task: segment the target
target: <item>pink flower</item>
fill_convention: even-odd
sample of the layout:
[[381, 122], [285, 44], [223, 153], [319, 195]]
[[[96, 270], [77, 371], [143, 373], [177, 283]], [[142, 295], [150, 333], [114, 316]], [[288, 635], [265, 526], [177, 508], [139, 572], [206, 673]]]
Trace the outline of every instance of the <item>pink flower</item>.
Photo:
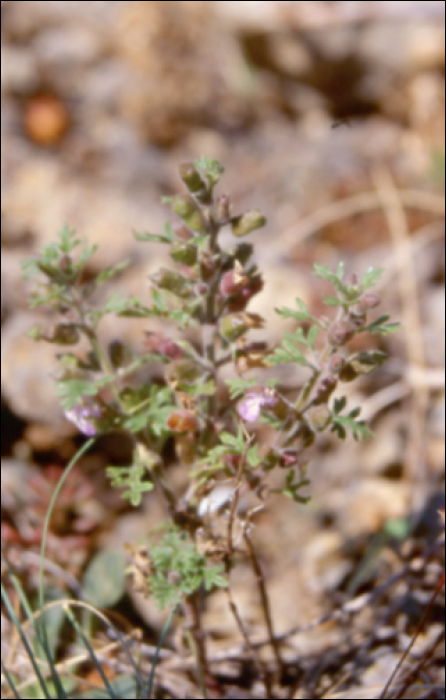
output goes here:
[[269, 388], [265, 388], [255, 392], [249, 392], [246, 396], [243, 401], [240, 402], [237, 409], [240, 416], [245, 422], [254, 422], [259, 418], [262, 406], [273, 407], [277, 404], [277, 399], [274, 395], [273, 390]]
[[97, 434], [97, 429], [93, 422], [89, 422], [91, 418], [100, 418], [101, 414], [99, 406], [93, 403], [89, 404], [85, 402], [81, 402], [65, 412], [65, 417], [71, 422], [85, 435], [91, 437]]

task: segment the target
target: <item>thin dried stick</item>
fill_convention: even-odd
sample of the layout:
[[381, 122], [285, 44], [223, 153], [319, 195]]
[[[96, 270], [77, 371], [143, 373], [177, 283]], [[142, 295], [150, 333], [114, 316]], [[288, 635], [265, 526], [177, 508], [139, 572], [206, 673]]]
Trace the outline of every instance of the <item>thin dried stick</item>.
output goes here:
[[[422, 617], [418, 624], [413, 636], [387, 682], [378, 700], [384, 700], [386, 697], [392, 683], [411, 650], [423, 627], [429, 615], [435, 601], [445, 583], [445, 576], [444, 572], [426, 608], [425, 609]], [[400, 692], [396, 697], [399, 698], [403, 697]], [[444, 640], [444, 630], [442, 633]], [[439, 643], [442, 642], [440, 638]]]
[[244, 639], [248, 651], [258, 672], [260, 680], [263, 682], [266, 693], [266, 697], [273, 698], [271, 680], [264, 663], [262, 661], [256, 649], [253, 645], [250, 639], [231, 592], [230, 584], [226, 590], [229, 607], [236, 621], [236, 623]]
[[252, 567], [255, 573], [261, 599], [262, 607], [268, 632], [269, 641], [273, 651], [278, 671], [280, 677], [283, 672], [283, 662], [280, 653], [280, 644], [274, 633], [270, 608], [265, 582], [263, 575], [256, 553], [249, 535], [245, 528], [243, 536], [247, 546]]
[[[282, 249], [293, 248], [322, 228], [337, 221], [368, 211], [372, 211], [382, 207], [382, 201], [376, 192], [361, 192], [350, 197], [330, 203], [319, 208], [290, 227], [281, 234], [281, 243]], [[397, 190], [402, 205], [407, 208], [411, 208], [430, 212], [435, 215], [444, 216], [445, 210], [444, 197], [436, 194], [408, 189], [406, 190]]]

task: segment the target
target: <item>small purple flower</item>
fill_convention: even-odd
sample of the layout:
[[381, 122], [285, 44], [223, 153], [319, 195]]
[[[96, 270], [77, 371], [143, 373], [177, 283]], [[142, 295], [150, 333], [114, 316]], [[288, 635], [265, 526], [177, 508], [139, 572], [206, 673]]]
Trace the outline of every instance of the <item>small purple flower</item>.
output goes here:
[[94, 423], [90, 422], [90, 419], [95, 418], [101, 418], [101, 412], [100, 407], [94, 403], [87, 404], [84, 400], [71, 409], [65, 411], [65, 417], [71, 422], [84, 434], [89, 437], [91, 437], [97, 434], [97, 429]]
[[243, 401], [240, 402], [237, 409], [240, 416], [245, 422], [254, 422], [259, 418], [262, 406], [273, 407], [277, 404], [277, 399], [274, 395], [273, 389], [266, 388], [255, 392], [251, 392], [247, 393]]

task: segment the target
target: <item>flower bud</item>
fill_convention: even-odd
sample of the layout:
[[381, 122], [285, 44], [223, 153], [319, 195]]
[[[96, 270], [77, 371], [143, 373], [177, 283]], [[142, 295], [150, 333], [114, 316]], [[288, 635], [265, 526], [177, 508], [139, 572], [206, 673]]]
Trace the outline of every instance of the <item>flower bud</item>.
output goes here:
[[354, 273], [348, 273], [344, 278], [343, 282], [344, 286], [348, 287], [357, 286], [358, 284], [358, 278], [356, 274]]
[[381, 297], [377, 293], [371, 292], [365, 292], [358, 301], [359, 305], [365, 309], [371, 309], [377, 307], [381, 302]]
[[127, 347], [119, 340], [115, 340], [110, 343], [108, 350], [110, 359], [112, 364], [114, 368], [118, 368], [123, 367], [129, 364], [131, 359], [131, 355]]
[[60, 270], [66, 273], [70, 273], [72, 270], [72, 260], [70, 256], [66, 254], [64, 254], [59, 260], [58, 266], [59, 265]]
[[172, 222], [171, 227], [174, 232], [179, 239], [186, 241], [193, 237], [193, 233], [187, 227], [184, 223], [180, 222]]
[[150, 353], [154, 353], [164, 355], [172, 360], [178, 360], [184, 358], [184, 352], [182, 348], [170, 338], [162, 333], [146, 331], [147, 338], [145, 343], [147, 348]]
[[234, 313], [223, 317], [220, 323], [219, 329], [222, 336], [230, 342], [234, 342], [242, 336], [248, 331], [248, 326], [245, 324], [242, 313]]
[[345, 358], [339, 353], [334, 353], [330, 358], [328, 362], [328, 369], [330, 373], [336, 374], [340, 372], [345, 363]]
[[239, 261], [241, 265], [245, 265], [247, 263], [253, 252], [253, 245], [249, 243], [243, 242], [238, 244], [237, 244], [234, 255], [234, 258]]
[[268, 365], [265, 364], [265, 358], [269, 353], [269, 347], [267, 343], [261, 342], [255, 342], [247, 345], [240, 341], [240, 346], [237, 350], [235, 360], [237, 371], [241, 374], [253, 368], [264, 368]]
[[249, 278], [247, 283], [241, 288], [237, 294], [230, 297], [228, 304], [228, 310], [235, 312], [242, 311], [245, 309], [251, 298], [262, 290], [263, 286], [263, 281], [259, 272], [255, 272], [253, 273], [249, 273]]
[[248, 286], [250, 281], [241, 264], [236, 259], [234, 268], [224, 273], [220, 282], [220, 292], [225, 296], [232, 296], [236, 294], [244, 288]]
[[386, 353], [376, 350], [368, 350], [366, 351], [361, 351], [350, 357], [341, 371], [338, 377], [343, 381], [352, 381], [361, 375], [368, 374], [385, 361], [387, 357]]
[[190, 194], [184, 194], [182, 195], [178, 195], [174, 197], [172, 206], [173, 210], [186, 224], [192, 231], [204, 232], [206, 229], [206, 222], [199, 206]]
[[197, 249], [195, 245], [189, 245], [181, 241], [175, 241], [171, 246], [170, 251], [170, 255], [172, 259], [185, 265], [190, 266], [195, 264], [197, 260]]
[[175, 571], [170, 571], [167, 576], [167, 580], [170, 585], [178, 585], [182, 582], [182, 577], [180, 573]]
[[330, 396], [334, 390], [336, 386], [337, 382], [337, 378], [333, 376], [329, 375], [321, 380], [317, 387], [315, 397], [313, 401], [314, 405], [326, 404]]
[[46, 335], [42, 335], [41, 337], [49, 342], [62, 345], [74, 345], [78, 343], [80, 336], [79, 331], [75, 324], [57, 324], [52, 330], [51, 332]]
[[198, 198], [207, 195], [207, 190], [206, 185], [193, 164], [189, 162], [180, 164], [179, 169], [179, 173], [181, 178], [191, 193], [195, 194]]
[[218, 198], [216, 208], [216, 215], [217, 221], [221, 224], [229, 220], [231, 211], [230, 199], [228, 195], [223, 195]]
[[165, 374], [166, 378], [169, 383], [176, 386], [179, 383], [183, 383], [190, 384], [200, 379], [203, 372], [202, 368], [191, 359], [180, 359], [172, 362], [165, 367]]
[[349, 311], [348, 317], [352, 324], [357, 328], [359, 328], [363, 326], [366, 320], [366, 309], [361, 307], [359, 304], [355, 304]]
[[307, 414], [308, 419], [312, 429], [317, 432], [321, 432], [326, 429], [330, 422], [332, 417], [331, 411], [327, 405], [323, 404], [313, 408], [310, 408]]
[[192, 294], [191, 283], [188, 278], [176, 272], [162, 267], [158, 272], [153, 274], [149, 277], [154, 284], [160, 289], [164, 289], [172, 293], [181, 298], [189, 298]]
[[266, 218], [257, 210], [251, 210], [240, 216], [236, 217], [232, 220], [232, 234], [237, 237], [242, 237], [259, 228], [263, 227], [266, 222]]
[[329, 330], [328, 335], [328, 339], [331, 344], [335, 346], [341, 346], [345, 344], [354, 336], [355, 332], [355, 327], [350, 324], [348, 324], [344, 321], [340, 320], [340, 321], [335, 322]]

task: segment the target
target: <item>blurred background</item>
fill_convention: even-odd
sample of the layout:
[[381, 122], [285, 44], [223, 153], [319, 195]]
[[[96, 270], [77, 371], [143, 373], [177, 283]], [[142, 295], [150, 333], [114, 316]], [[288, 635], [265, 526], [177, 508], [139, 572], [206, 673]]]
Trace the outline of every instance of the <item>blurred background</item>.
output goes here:
[[[310, 275], [314, 261], [334, 267], [343, 259], [349, 272], [363, 273], [371, 264], [386, 268], [380, 286], [384, 311], [404, 326], [384, 344], [392, 358], [377, 374], [350, 390], [352, 401], [359, 401], [376, 434], [375, 441], [338, 447], [326, 438], [312, 465], [313, 501], [305, 510], [290, 504], [261, 516], [258, 530], [279, 630], [319, 613], [326, 592], [359, 590], [352, 577], [369, 541], [389, 523], [416, 521], [432, 537], [438, 530], [436, 510], [444, 499], [444, 243], [445, 13], [443, 2], [161, 1], [56, 2], [2, 1], [1, 137], [2, 141], [2, 504], [4, 545], [32, 550], [39, 541], [38, 520], [58, 473], [79, 444], [71, 426], [64, 420], [54, 393], [55, 347], [31, 342], [24, 334], [39, 316], [28, 310], [26, 284], [21, 280], [20, 262], [51, 241], [65, 223], [100, 246], [91, 270], [131, 258], [131, 269], [115, 283], [115, 288], [142, 296], [148, 288], [147, 276], [164, 261], [161, 247], [136, 244], [130, 230], [160, 230], [169, 213], [160, 196], [182, 191], [177, 164], [206, 155], [220, 159], [226, 168], [218, 191], [231, 194], [235, 211], [255, 206], [268, 216], [267, 226], [255, 234], [256, 255], [266, 286], [251, 308], [269, 319], [264, 335], [274, 343], [283, 331], [283, 322], [274, 315], [274, 306], [292, 305], [296, 295], [305, 299], [317, 314], [321, 288]], [[106, 457], [89, 458], [63, 508], [72, 513], [53, 534], [53, 555], [77, 575], [94, 547], [129, 540], [161, 517], [153, 503], [137, 515], [121, 513], [123, 506], [100, 475], [117, 445], [108, 444]], [[108, 341], [121, 336], [139, 348], [148, 323], [124, 321], [102, 330]], [[157, 616], [144, 600], [135, 600], [142, 616], [153, 625]], [[297, 604], [290, 620], [289, 591]], [[245, 586], [247, 607], [252, 596]], [[214, 625], [226, 629], [219, 618]]]

